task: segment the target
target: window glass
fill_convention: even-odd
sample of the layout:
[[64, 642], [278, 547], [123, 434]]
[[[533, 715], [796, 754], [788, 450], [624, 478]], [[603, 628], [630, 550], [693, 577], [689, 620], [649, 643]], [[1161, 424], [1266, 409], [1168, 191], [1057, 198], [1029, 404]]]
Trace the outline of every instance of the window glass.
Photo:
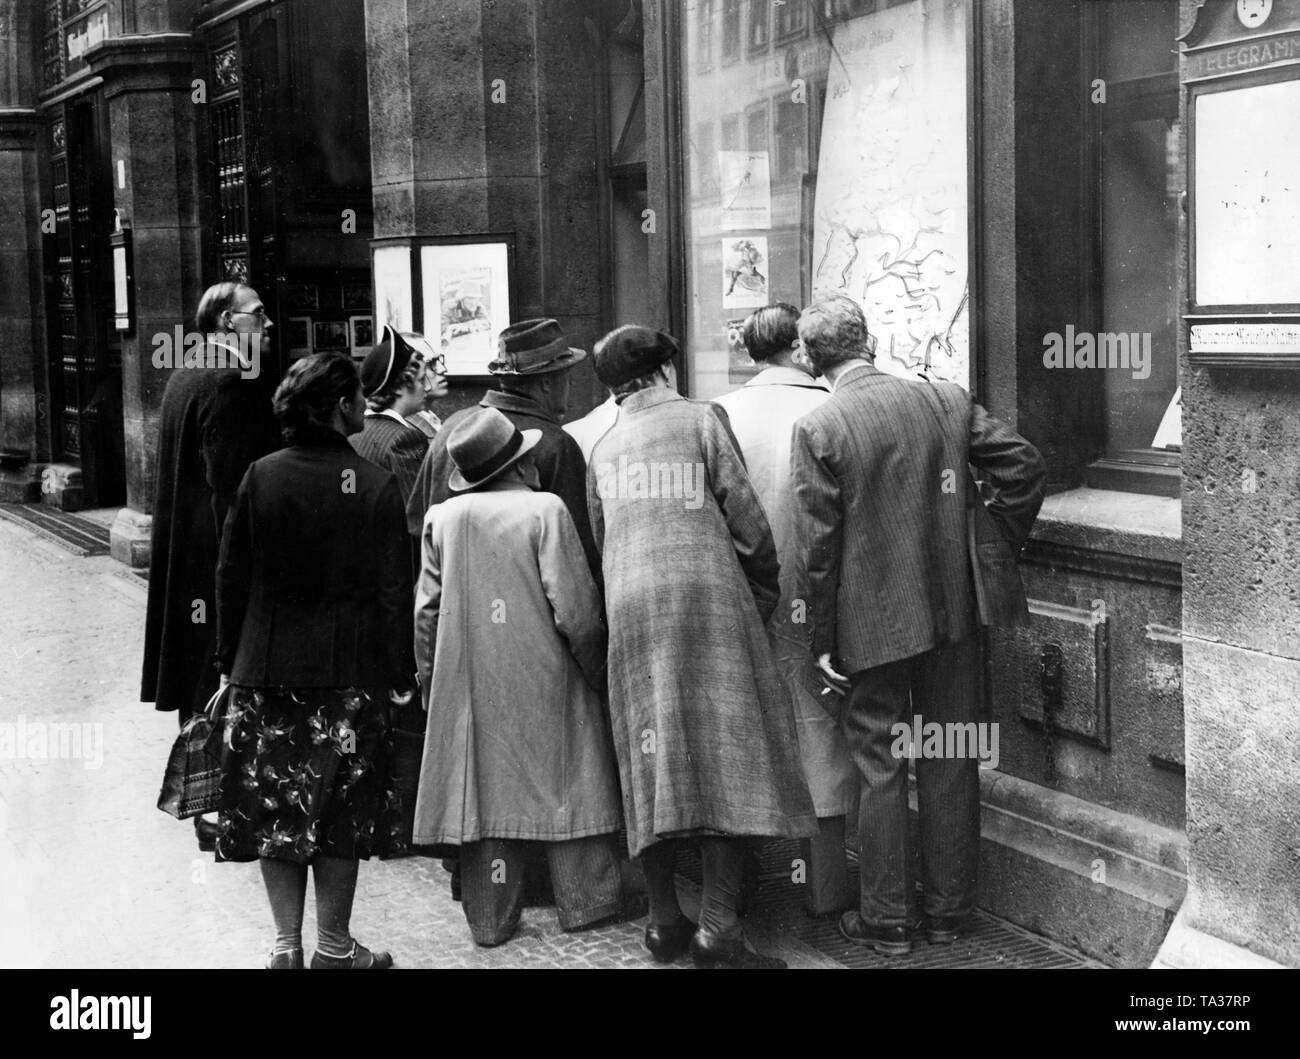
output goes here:
[[[845, 293], [861, 303], [879, 343], [877, 364], [886, 370], [913, 376], [928, 368], [931, 376], [968, 384], [966, 31], [965, 0], [823, 0], [775, 5], [688, 0], [684, 5], [682, 52], [697, 61], [683, 65], [683, 127], [691, 131], [687, 146], [687, 363], [689, 392], [695, 397], [713, 397], [746, 380], [756, 369], [732, 340], [737, 322], [762, 305], [781, 300], [800, 306], [829, 293]], [[733, 63], [709, 63], [710, 41], [730, 42], [733, 35], [747, 44]]]
[[[1129, 342], [1129, 367], [1105, 370], [1108, 450], [1119, 451], [1153, 447], [1159, 427], [1174, 398], [1177, 386], [1176, 339], [1180, 297], [1177, 276], [1177, 236], [1181, 194], [1186, 185], [1180, 155], [1176, 37], [1176, 3], [1171, 0], [1106, 0], [1101, 10], [1101, 68], [1106, 81], [1107, 102], [1100, 109], [1100, 315], [1098, 349], [1104, 336], [1123, 363], [1121, 341]], [[1160, 448], [1177, 449], [1181, 439], [1178, 432], [1162, 431]]]

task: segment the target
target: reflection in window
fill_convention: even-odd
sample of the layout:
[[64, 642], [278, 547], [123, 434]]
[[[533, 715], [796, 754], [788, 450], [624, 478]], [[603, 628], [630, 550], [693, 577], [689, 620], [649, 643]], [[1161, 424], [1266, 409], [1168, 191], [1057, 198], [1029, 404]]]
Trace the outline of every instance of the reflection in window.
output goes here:
[[807, 25], [807, 8], [804, 3], [794, 2], [788, 2], [775, 6], [775, 35], [778, 40], [782, 40], [803, 32]]
[[[834, 0], [790, 0], [785, 4], [743, 3], [745, 54], [724, 66], [687, 73], [682, 88], [683, 127], [692, 130], [685, 167], [690, 183], [686, 196], [688, 392], [703, 399], [727, 391], [753, 373], [753, 364], [727, 341], [731, 326], [765, 303], [785, 301], [802, 306], [823, 295], [842, 292], [860, 302], [880, 343], [879, 364], [886, 370], [914, 377], [928, 367], [930, 376], [969, 385], [969, 303], [967, 295], [965, 0], [909, 0], [896, 4]], [[709, 13], [697, 2], [696, 17], [683, 20], [683, 53], [699, 56], [702, 40], [731, 34], [730, 9], [716, 4]], [[783, 41], [776, 55], [767, 46]]]
[[749, 47], [751, 51], [765, 48], [769, 39], [769, 22], [770, 0], [750, 0], [749, 9]]
[[1179, 312], [1177, 273], [1177, 228], [1181, 190], [1185, 187], [1179, 149], [1177, 52], [1175, 47], [1177, 4], [1171, 0], [1106, 0], [1099, 5], [1101, 70], [1106, 83], [1107, 103], [1099, 109], [1100, 192], [1098, 198], [1100, 248], [1097, 334], [1126, 335], [1149, 351], [1146, 363], [1133, 370], [1105, 370], [1108, 447], [1111, 451], [1149, 448], [1176, 389], [1176, 331]]
[[722, 39], [721, 49], [723, 62], [734, 60], [739, 54], [741, 35], [741, 0], [723, 0]]
[[697, 66], [705, 70], [711, 65], [714, 27], [714, 0], [698, 0], [695, 28], [695, 53]]

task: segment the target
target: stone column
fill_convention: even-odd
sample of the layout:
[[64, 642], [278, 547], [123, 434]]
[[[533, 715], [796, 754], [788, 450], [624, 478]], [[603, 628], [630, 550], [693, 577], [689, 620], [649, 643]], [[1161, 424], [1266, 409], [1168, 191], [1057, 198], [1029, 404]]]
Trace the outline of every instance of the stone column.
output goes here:
[[48, 369], [41, 226], [41, 174], [37, 159], [40, 127], [35, 109], [39, 80], [36, 6], [23, 0], [0, 0], [0, 217], [4, 217], [0, 229], [0, 501], [29, 502], [40, 498], [40, 469], [50, 456], [49, 419], [40, 414], [37, 394], [48, 393]]
[[152, 366], [153, 334], [167, 332], [192, 317], [203, 287], [197, 185], [196, 103], [192, 99], [196, 49], [189, 33], [161, 31], [110, 38], [86, 54], [92, 69], [104, 78], [104, 97], [109, 110], [114, 199], [123, 226], [133, 230], [134, 327], [122, 342], [124, 427], [127, 471], [127, 502], [111, 529], [111, 548], [113, 556], [134, 566], [147, 566], [156, 469], [158, 411], [168, 372]]
[[[1187, 896], [1154, 965], [1166, 968], [1300, 966], [1300, 433], [1300, 370], [1219, 369], [1193, 365], [1184, 351], [1179, 367], [1183, 432], [1183, 646], [1189, 876]], [[1195, 0], [1181, 0], [1181, 31], [1214, 12]], [[1234, 17], [1230, 34], [1240, 33]]]
[[[500, 0], [488, 6], [475, 0], [444, 0], [437, 5], [408, 0], [365, 0], [375, 238], [515, 232], [516, 317], [557, 317], [575, 344], [590, 349], [600, 334], [600, 260], [593, 67], [580, 4], [546, 4], [539, 0]], [[589, 391], [589, 363], [580, 366], [573, 390], [575, 403]]]

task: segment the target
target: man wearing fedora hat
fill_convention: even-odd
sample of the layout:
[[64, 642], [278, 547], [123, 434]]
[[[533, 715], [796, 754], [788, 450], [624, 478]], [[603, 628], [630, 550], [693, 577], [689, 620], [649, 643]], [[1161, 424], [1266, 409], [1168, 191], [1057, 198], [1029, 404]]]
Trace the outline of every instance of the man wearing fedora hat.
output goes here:
[[572, 347], [556, 319], [531, 319], [518, 322], [500, 332], [497, 356], [487, 367], [497, 379], [500, 390], [488, 392], [477, 407], [461, 410], [448, 418], [437, 436], [432, 439], [407, 505], [408, 530], [419, 536], [427, 510], [451, 496], [449, 484], [454, 465], [447, 448], [447, 438], [457, 425], [483, 407], [495, 408], [521, 430], [538, 430], [542, 433], [533, 455], [542, 490], [559, 496], [571, 515], [593, 576], [599, 577], [599, 561], [592, 538], [585, 486], [586, 467], [580, 447], [560, 426], [569, 402], [570, 369], [587, 357], [586, 351]]
[[428, 445], [428, 436], [407, 421], [407, 417], [422, 409], [424, 402], [424, 364], [414, 347], [389, 325], [385, 325], [382, 341], [371, 349], [361, 364], [360, 376], [367, 407], [364, 430], [348, 439], [358, 454], [395, 476], [404, 502], [409, 499]]
[[599, 592], [580, 550], [575, 522], [559, 497], [540, 490], [535, 458], [545, 438], [540, 428], [519, 429], [498, 408], [476, 408], [445, 432], [451, 497], [431, 507], [422, 523], [422, 564], [416, 592], [416, 655], [428, 720], [415, 813], [414, 842], [420, 846], [459, 846], [463, 906], [475, 943], [500, 945], [515, 932], [523, 905], [529, 856], [539, 842], [545, 848], [561, 927], [574, 931], [622, 913], [620, 868], [612, 839], [622, 822], [617, 774], [601, 692], [604, 683], [606, 637]]

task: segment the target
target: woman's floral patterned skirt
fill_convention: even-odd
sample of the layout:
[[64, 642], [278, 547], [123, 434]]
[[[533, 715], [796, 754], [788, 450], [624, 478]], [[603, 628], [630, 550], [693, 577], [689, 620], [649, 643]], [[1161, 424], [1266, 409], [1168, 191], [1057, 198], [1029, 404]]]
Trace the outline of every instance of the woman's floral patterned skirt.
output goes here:
[[404, 853], [399, 797], [390, 774], [392, 743], [387, 694], [378, 688], [266, 688], [232, 687], [224, 724], [219, 730], [226, 743], [217, 857], [218, 861], [249, 861], [262, 857], [309, 863], [316, 854], [353, 859]]

